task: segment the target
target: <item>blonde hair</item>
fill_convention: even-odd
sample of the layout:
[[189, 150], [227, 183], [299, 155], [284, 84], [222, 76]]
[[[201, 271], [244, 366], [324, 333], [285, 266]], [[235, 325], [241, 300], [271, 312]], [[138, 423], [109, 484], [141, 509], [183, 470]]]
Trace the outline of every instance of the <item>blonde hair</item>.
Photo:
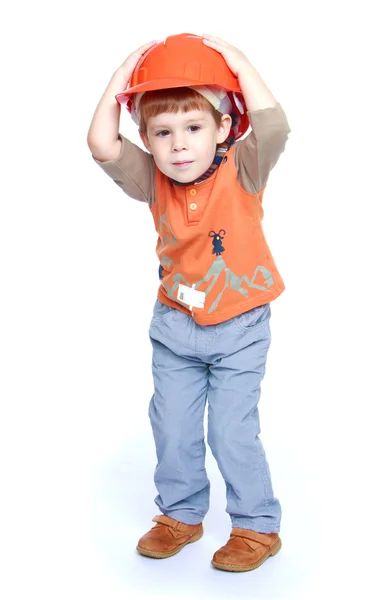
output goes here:
[[216, 110], [209, 101], [200, 94], [190, 88], [184, 87], [172, 88], [161, 90], [150, 91], [145, 93], [140, 100], [138, 109], [139, 131], [146, 134], [148, 119], [162, 113], [167, 113], [187, 112], [193, 110], [208, 110], [214, 119], [217, 127], [221, 124], [222, 113]]

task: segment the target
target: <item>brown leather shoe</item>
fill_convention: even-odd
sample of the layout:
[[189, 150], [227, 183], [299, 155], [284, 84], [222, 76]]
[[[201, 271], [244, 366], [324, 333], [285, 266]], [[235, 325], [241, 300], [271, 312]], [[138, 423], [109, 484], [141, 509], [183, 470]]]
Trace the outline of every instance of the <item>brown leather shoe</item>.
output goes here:
[[195, 525], [189, 525], [176, 520], [164, 515], [158, 515], [151, 520], [158, 523], [140, 539], [137, 546], [137, 551], [143, 555], [154, 558], [167, 558], [179, 552], [186, 544], [198, 541], [203, 536], [203, 528], [202, 523]]
[[229, 571], [240, 572], [252, 570], [258, 567], [270, 556], [274, 556], [281, 548], [281, 541], [277, 533], [266, 534], [262, 533], [258, 533], [251, 530], [240, 528], [233, 528], [228, 542], [213, 555], [212, 564], [216, 568]]

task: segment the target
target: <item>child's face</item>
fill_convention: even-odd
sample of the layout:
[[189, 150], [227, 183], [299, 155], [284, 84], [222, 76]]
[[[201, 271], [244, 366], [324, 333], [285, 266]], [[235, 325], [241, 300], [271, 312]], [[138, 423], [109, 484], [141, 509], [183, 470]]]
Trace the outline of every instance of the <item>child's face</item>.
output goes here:
[[212, 164], [216, 150], [216, 144], [224, 142], [230, 132], [231, 120], [230, 115], [223, 115], [220, 127], [218, 127], [211, 113], [206, 110], [193, 110], [188, 112], [168, 113], [162, 113], [154, 117], [150, 117], [147, 124], [147, 133], [140, 135], [147, 149], [153, 154], [154, 160], [159, 170], [169, 177], [181, 183], [186, 183], [194, 181], [204, 173]]

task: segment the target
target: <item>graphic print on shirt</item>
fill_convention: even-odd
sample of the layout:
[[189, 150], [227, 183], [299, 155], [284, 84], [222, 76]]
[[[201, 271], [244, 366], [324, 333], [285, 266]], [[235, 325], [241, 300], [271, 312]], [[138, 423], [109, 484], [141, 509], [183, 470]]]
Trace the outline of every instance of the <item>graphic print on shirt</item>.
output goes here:
[[[225, 272], [225, 281], [224, 286], [213, 302], [208, 310], [208, 314], [211, 314], [217, 307], [226, 289], [229, 288], [240, 293], [242, 296], [248, 296], [249, 292], [245, 287], [242, 287], [242, 283], [245, 282], [249, 288], [255, 288], [266, 292], [274, 283], [271, 272], [265, 267], [261, 266], [256, 267], [255, 271], [251, 280], [246, 275], [238, 276], [229, 269], [221, 256], [218, 256], [212, 264], [205, 277], [195, 284], [195, 289], [198, 289], [200, 285], [207, 282], [212, 279], [211, 283], [205, 291], [206, 298], [211, 291], [222, 273]], [[264, 285], [253, 283], [260, 272], [264, 279]]]
[[[162, 241], [160, 235], [159, 236], [157, 247], [157, 252], [164, 246], [168, 246], [170, 242], [172, 246], [177, 246], [178, 242], [174, 234], [171, 230], [165, 219], [165, 215], [161, 215], [159, 222], [159, 225], [164, 232], [164, 244]], [[159, 278], [161, 281], [164, 277], [164, 267], [170, 267], [174, 264], [170, 257], [164, 256], [162, 258], [162, 262], [159, 266]]]
[[217, 255], [217, 256], [221, 255], [221, 253], [225, 251], [224, 247], [222, 245], [222, 240], [225, 238], [221, 236], [226, 235], [226, 231], [222, 229], [217, 233], [213, 231], [213, 230], [209, 232], [209, 237], [213, 237], [213, 242], [212, 240], [213, 247], [213, 251], [212, 253]]
[[[210, 282], [208, 286], [204, 291], [207, 300], [219, 278], [225, 274], [225, 281], [222, 289], [214, 299], [207, 312], [210, 314], [214, 312], [218, 305], [224, 293], [228, 288], [239, 293], [244, 296], [249, 296], [249, 288], [254, 288], [263, 291], [269, 291], [269, 289], [274, 283], [272, 274], [265, 266], [257, 266], [250, 280], [246, 274], [239, 276], [230, 270], [221, 256], [225, 249], [221, 242], [226, 238], [227, 233], [224, 229], [220, 229], [217, 234], [214, 230], [210, 231], [208, 235], [212, 240], [212, 255], [217, 255], [204, 277], [194, 284], [196, 290], [204, 284]], [[188, 305], [177, 299], [177, 292], [180, 284], [191, 287], [193, 283], [186, 280], [186, 278], [179, 272], [173, 275], [172, 280], [174, 285], [170, 286], [165, 282], [161, 283], [166, 290], [169, 298], [170, 298], [188, 309]], [[174, 234], [170, 229], [165, 219], [164, 215], [161, 215], [160, 222], [164, 243], [159, 238], [157, 250], [168, 245], [170, 240], [172, 245], [176, 246], [178, 242]], [[162, 256], [162, 263], [159, 268], [159, 273], [160, 279], [164, 279], [164, 266], [169, 267], [175, 264], [168, 256]], [[255, 283], [256, 279], [260, 274], [263, 279], [263, 284]], [[247, 287], [243, 286], [244, 282]]]

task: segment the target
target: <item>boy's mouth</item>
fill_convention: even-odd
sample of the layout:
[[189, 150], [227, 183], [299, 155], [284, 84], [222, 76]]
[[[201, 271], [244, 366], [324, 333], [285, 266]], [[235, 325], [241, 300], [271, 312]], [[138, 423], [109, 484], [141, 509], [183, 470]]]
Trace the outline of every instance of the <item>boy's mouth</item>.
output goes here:
[[174, 162], [173, 165], [179, 168], [184, 168], [190, 165], [194, 161], [177, 161], [179, 162]]

